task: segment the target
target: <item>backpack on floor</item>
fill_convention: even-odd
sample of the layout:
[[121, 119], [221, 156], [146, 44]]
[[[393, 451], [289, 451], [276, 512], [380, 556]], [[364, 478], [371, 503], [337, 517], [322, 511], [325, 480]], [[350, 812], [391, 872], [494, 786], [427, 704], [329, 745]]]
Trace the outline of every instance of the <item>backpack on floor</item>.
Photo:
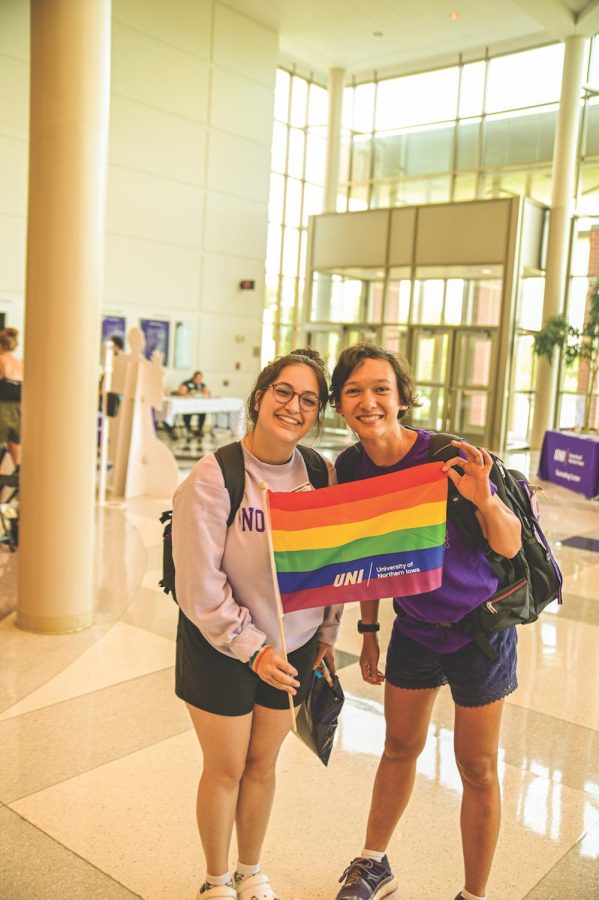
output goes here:
[[[240, 440], [218, 448], [214, 454], [223, 474], [224, 483], [230, 497], [230, 511], [227, 521], [227, 528], [230, 527], [242, 502], [245, 484], [245, 470], [242, 446]], [[175, 589], [175, 568], [172, 549], [172, 509], [162, 513], [160, 520], [163, 525], [163, 557], [162, 578], [159, 583], [166, 594], [171, 594], [174, 601], [177, 603]], [[310, 482], [316, 488], [328, 486], [328, 467], [324, 459], [316, 450], [300, 445], [296, 446], [304, 460]]]
[[[555, 599], [562, 603], [562, 574], [539, 523], [533, 489], [524, 475], [516, 470], [507, 469], [499, 457], [491, 453], [493, 461], [490, 478], [497, 488], [498, 496], [520, 521], [522, 532], [522, 547], [511, 560], [492, 551], [484, 536], [475, 515], [475, 506], [461, 496], [452, 482], [448, 483], [448, 517], [462, 540], [468, 545], [483, 552], [499, 579], [500, 587], [498, 591], [459, 621], [449, 626], [469, 635], [491, 659], [498, 656], [486, 635], [513, 625], [533, 623], [545, 607]], [[444, 462], [454, 457], [457, 451], [450, 443], [457, 436], [441, 433], [432, 433], [430, 445], [430, 460]], [[341, 482], [357, 479], [362, 447], [359, 443], [346, 452], [337, 471]]]

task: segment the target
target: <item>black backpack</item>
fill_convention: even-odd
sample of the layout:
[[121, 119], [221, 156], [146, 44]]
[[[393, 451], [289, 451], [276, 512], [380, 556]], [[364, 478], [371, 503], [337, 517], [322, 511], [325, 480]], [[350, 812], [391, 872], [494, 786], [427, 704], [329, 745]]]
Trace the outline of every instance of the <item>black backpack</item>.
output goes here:
[[[457, 622], [446, 627], [455, 628], [471, 637], [491, 659], [498, 655], [486, 637], [490, 633], [513, 625], [533, 623], [549, 603], [556, 599], [561, 603], [562, 574], [541, 528], [532, 504], [533, 490], [523, 474], [515, 470], [507, 469], [501, 459], [490, 453], [493, 460], [490, 478], [496, 486], [498, 496], [520, 521], [522, 530], [522, 548], [511, 560], [500, 555], [490, 548], [477, 521], [473, 504], [461, 496], [452, 482], [448, 483], [448, 516], [463, 541], [484, 553], [499, 579], [500, 587], [496, 593]], [[454, 457], [457, 451], [450, 442], [457, 437], [451, 434], [433, 433], [430, 445], [430, 461], [446, 461]], [[337, 469], [339, 481], [344, 482], [357, 478], [362, 446], [359, 442], [346, 452]], [[395, 611], [401, 615], [401, 609], [395, 603]]]
[[[224, 483], [229, 493], [231, 507], [227, 522], [227, 529], [232, 524], [243, 498], [245, 483], [245, 471], [243, 453], [241, 442], [237, 441], [218, 448], [214, 454], [223, 474]], [[160, 520], [163, 525], [163, 557], [162, 578], [159, 583], [165, 593], [170, 594], [176, 603], [175, 582], [175, 568], [172, 550], [172, 509], [162, 513]], [[304, 460], [310, 482], [317, 489], [328, 485], [328, 467], [322, 456], [317, 451], [300, 445], [296, 445]]]

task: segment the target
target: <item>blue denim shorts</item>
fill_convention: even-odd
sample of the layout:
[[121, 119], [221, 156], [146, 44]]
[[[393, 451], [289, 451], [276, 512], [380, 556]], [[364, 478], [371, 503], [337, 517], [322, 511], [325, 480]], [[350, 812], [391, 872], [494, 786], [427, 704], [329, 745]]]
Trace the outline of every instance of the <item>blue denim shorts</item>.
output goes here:
[[477, 707], [492, 703], [508, 695], [517, 688], [516, 666], [517, 662], [517, 644], [516, 627], [512, 627], [489, 634], [489, 640], [499, 654], [498, 659], [490, 660], [476, 644], [470, 643], [457, 651], [445, 654], [438, 653], [401, 634], [397, 628], [393, 629], [387, 655], [385, 678], [390, 684], [406, 689], [430, 689], [449, 684], [456, 705], [467, 707]]

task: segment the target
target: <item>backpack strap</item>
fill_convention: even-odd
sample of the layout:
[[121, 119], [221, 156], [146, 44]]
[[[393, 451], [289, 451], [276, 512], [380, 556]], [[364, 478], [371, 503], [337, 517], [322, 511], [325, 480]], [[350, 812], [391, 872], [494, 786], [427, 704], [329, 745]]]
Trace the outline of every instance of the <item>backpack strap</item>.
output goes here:
[[240, 440], [231, 443], [218, 448], [214, 454], [223, 474], [224, 483], [230, 498], [230, 511], [227, 521], [227, 528], [230, 527], [242, 502], [245, 485], [245, 470], [243, 452]]
[[328, 486], [329, 482], [329, 472], [327, 464], [323, 457], [314, 449], [298, 444], [297, 448], [301, 455], [305, 463], [309, 479], [313, 487], [317, 489]]
[[342, 453], [335, 463], [338, 481], [341, 484], [357, 480], [359, 472], [359, 464], [362, 456], [363, 448], [361, 442], [357, 442]]

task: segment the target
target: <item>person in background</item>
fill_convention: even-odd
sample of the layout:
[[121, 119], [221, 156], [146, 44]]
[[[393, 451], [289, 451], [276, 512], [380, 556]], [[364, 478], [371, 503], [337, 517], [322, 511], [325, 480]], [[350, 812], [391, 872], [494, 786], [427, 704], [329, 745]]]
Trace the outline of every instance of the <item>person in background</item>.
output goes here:
[[[517, 688], [515, 627], [492, 633], [489, 638], [499, 657], [491, 661], [468, 636], [446, 625], [455, 623], [498, 591], [499, 580], [483, 551], [464, 543], [448, 516], [442, 584], [435, 591], [393, 600], [396, 616], [387, 653], [385, 675], [379, 670], [378, 601], [362, 603], [358, 630], [364, 635], [360, 663], [363, 680], [375, 686], [385, 682], [385, 746], [375, 779], [363, 848], [343, 874], [337, 900], [379, 900], [394, 893], [398, 886], [386, 855], [387, 846], [409, 801], [414, 784], [418, 757], [425, 746], [433, 705], [440, 686], [449, 683], [455, 705], [454, 750], [463, 789], [460, 822], [466, 885], [454, 900], [483, 900], [499, 832], [501, 802], [497, 768], [499, 734], [504, 698]], [[338, 481], [358, 480], [407, 469], [430, 462], [431, 433], [400, 423], [407, 410], [418, 404], [412, 373], [406, 360], [373, 344], [363, 343], [344, 349], [332, 374], [331, 402], [360, 440], [356, 461], [344, 471], [344, 454], [355, 453], [353, 447], [341, 453], [336, 462]], [[521, 526], [515, 515], [501, 502], [489, 477], [493, 461], [486, 450], [452, 439], [455, 454], [443, 467], [458, 492], [474, 505], [476, 518], [490, 549], [511, 559], [521, 547]]]
[[23, 377], [23, 363], [13, 353], [17, 346], [18, 340], [18, 331], [14, 328], [5, 328], [0, 331], [0, 443], [6, 443], [16, 470], [20, 463], [21, 388]]
[[[108, 416], [113, 418], [117, 416], [121, 398], [120, 394], [110, 391], [108, 391], [106, 399], [106, 412]], [[113, 345], [113, 357], [116, 357], [122, 353], [124, 349], [124, 343], [122, 338], [119, 335], [115, 334], [109, 338]], [[100, 381], [100, 392], [102, 389], [103, 375]]]
[[[275, 769], [279, 750], [290, 728], [289, 694], [297, 712], [311, 684], [312, 672], [324, 659], [334, 672], [334, 645], [342, 607], [331, 606], [293, 612], [284, 616], [288, 661], [281, 655], [279, 626], [263, 507], [262, 482], [275, 491], [312, 490], [307, 470], [297, 445], [320, 420], [329, 395], [322, 360], [313, 350], [298, 350], [267, 365], [260, 374], [248, 400], [250, 429], [242, 441], [245, 476], [244, 498], [231, 526], [226, 528], [231, 502], [214, 453], [201, 458], [175, 493], [173, 507], [173, 556], [176, 573], [176, 596], [180, 607], [176, 659], [176, 694], [186, 702], [203, 754], [203, 768], [197, 795], [197, 822], [208, 869], [199, 893], [200, 900], [278, 900], [266, 875], [260, 872], [260, 858], [275, 792]], [[239, 860], [233, 876], [228, 866], [233, 825], [236, 829]], [[330, 479], [334, 480], [334, 468], [327, 461]]]
[[[211, 392], [204, 382], [202, 371], [195, 371], [189, 379], [181, 383], [177, 390], [177, 394], [183, 396], [200, 396], [209, 397]], [[206, 416], [205, 412], [197, 414], [198, 424], [196, 432], [198, 436], [202, 436]], [[183, 419], [186, 430], [191, 431], [193, 414], [184, 414]]]

